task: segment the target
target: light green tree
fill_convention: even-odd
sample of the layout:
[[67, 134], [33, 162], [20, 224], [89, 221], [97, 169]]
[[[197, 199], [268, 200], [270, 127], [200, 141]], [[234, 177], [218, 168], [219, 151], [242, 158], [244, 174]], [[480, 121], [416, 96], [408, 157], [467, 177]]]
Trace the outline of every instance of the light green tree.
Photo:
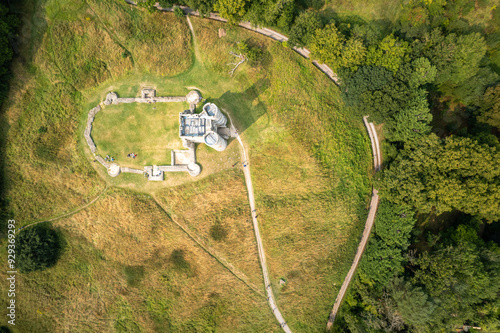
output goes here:
[[366, 64], [369, 65], [381, 66], [387, 68], [395, 73], [403, 63], [409, 60], [408, 55], [410, 48], [407, 42], [395, 37], [392, 34], [387, 36], [376, 46], [370, 46], [367, 53]]
[[229, 24], [235, 24], [241, 21], [242, 17], [246, 14], [246, 9], [247, 1], [243, 0], [218, 0], [214, 6], [214, 10], [218, 12], [222, 17], [227, 19]]
[[416, 59], [412, 62], [412, 66], [413, 72], [408, 79], [408, 83], [410, 86], [415, 88], [428, 83], [432, 83], [435, 79], [437, 72], [436, 67], [432, 65], [428, 59], [424, 57], [421, 57]]
[[330, 24], [321, 29], [317, 29], [315, 35], [312, 39], [310, 49], [313, 58], [314, 58], [329, 65], [334, 71], [343, 65], [342, 51], [345, 40], [344, 35], [338, 30], [334, 24]]
[[434, 29], [426, 38], [424, 54], [437, 69], [436, 83], [440, 85], [456, 85], [461, 83], [473, 76], [478, 72], [481, 59], [483, 58], [487, 50], [486, 40], [478, 33], [474, 33], [466, 35], [459, 35], [452, 33], [445, 35], [438, 29]]
[[364, 60], [366, 56], [367, 51], [362, 40], [359, 38], [353, 37], [348, 39], [342, 48], [342, 57], [341, 63], [343, 67], [347, 67], [354, 71], [358, 70], [358, 66], [362, 65]]

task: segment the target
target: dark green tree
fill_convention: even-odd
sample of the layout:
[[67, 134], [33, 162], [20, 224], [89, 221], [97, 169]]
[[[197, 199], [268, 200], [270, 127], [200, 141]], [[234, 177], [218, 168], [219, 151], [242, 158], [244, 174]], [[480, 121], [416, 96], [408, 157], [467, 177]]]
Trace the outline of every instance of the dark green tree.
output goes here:
[[392, 72], [382, 67], [366, 66], [361, 66], [355, 73], [342, 78], [343, 91], [344, 91], [343, 97], [346, 101], [348, 105], [357, 105], [361, 104], [366, 105], [362, 94], [380, 90], [390, 83], [394, 79]]
[[356, 37], [362, 39], [365, 44], [369, 46], [376, 45], [379, 43], [382, 38], [379, 30], [375, 27], [371, 25], [365, 24], [354, 24], [350, 32], [352, 37]]
[[380, 238], [386, 245], [393, 247], [397, 247], [403, 250], [406, 250], [410, 244], [410, 235], [416, 221], [414, 216], [415, 214], [412, 208], [408, 206], [395, 205], [387, 200], [381, 200], [377, 212], [374, 229], [376, 236]]
[[399, 141], [404, 142], [420, 138], [427, 135], [431, 132], [430, 122], [432, 121], [432, 115], [429, 109], [426, 97], [426, 91], [420, 89], [416, 91], [418, 95], [411, 100], [408, 104], [399, 111], [395, 111], [395, 113], [388, 122], [388, 129], [387, 138], [391, 141]]
[[397, 310], [401, 315], [408, 326], [413, 327], [419, 332], [423, 332], [427, 331], [431, 328], [429, 324], [432, 322], [433, 312], [435, 311], [436, 305], [431, 300], [428, 294], [420, 287], [412, 285], [409, 281], [405, 282], [403, 278], [396, 278], [388, 285], [388, 291], [395, 302]]
[[495, 244], [487, 245], [479, 238], [475, 229], [466, 225], [460, 225], [448, 235], [443, 235], [444, 239], [436, 245], [432, 252], [423, 252], [416, 261], [418, 267], [415, 271], [414, 282], [423, 286], [438, 305], [433, 312], [434, 322], [441, 327], [452, 327], [468, 321], [474, 324], [479, 324], [484, 318], [483, 308], [487, 304], [498, 307], [497, 299], [500, 288], [500, 248]]
[[61, 244], [58, 234], [52, 229], [41, 225], [37, 225], [23, 230], [18, 234], [17, 239], [18, 248], [17, 257], [19, 270], [25, 273], [38, 270], [43, 270], [52, 266], [55, 265], [60, 256]]
[[289, 35], [288, 46], [294, 46], [303, 47], [309, 44], [313, 38], [315, 34], [316, 30], [321, 29], [323, 26], [322, 22], [319, 16], [316, 12], [302, 12], [296, 19], [290, 30]]
[[376, 238], [371, 238], [367, 249], [362, 258], [362, 263], [360, 266], [360, 271], [365, 275], [364, 279], [372, 280], [381, 285], [384, 286], [395, 276], [403, 272], [403, 266], [401, 265], [404, 260], [400, 249], [386, 244], [382, 241]]

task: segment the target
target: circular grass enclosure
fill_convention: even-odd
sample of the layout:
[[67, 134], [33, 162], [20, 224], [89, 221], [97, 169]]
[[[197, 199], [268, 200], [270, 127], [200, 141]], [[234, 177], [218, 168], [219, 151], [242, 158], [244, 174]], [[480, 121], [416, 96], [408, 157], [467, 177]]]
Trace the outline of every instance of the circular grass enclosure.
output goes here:
[[[182, 96], [192, 89], [199, 90], [206, 100], [198, 104], [197, 113], [205, 102], [213, 102], [230, 116], [249, 150], [255, 193], [272, 282], [277, 284], [284, 276], [287, 280], [286, 290], [275, 289], [280, 308], [292, 330], [322, 331], [327, 316], [356, 250], [357, 236], [363, 227], [370, 190], [369, 171], [371, 167], [371, 155], [362, 120], [348, 111], [343, 105], [338, 88], [309, 62], [280, 44], [246, 30], [207, 20], [192, 18], [195, 33], [194, 64], [186, 73], [167, 78], [144, 74], [127, 76], [99, 90], [101, 101], [109, 91], [116, 91], [122, 97], [138, 97], [142, 86], [155, 87], [157, 96]], [[203, 172], [195, 178], [183, 173], [166, 174], [164, 182], [152, 183], [140, 176], [123, 174], [112, 179], [98, 170], [112, 184], [152, 193], [175, 214], [189, 223], [204, 239], [210, 239], [215, 220], [229, 227], [227, 238], [212, 245], [234, 264], [244, 266], [242, 257], [231, 255], [235, 248], [254, 247], [252, 237], [247, 244], [234, 238], [234, 225], [248, 229], [243, 222], [247, 215], [233, 212], [231, 207], [244, 211], [248, 209], [245, 199], [239, 207], [231, 198], [231, 187], [224, 188], [224, 175], [242, 166], [238, 144], [233, 140], [224, 152], [217, 152], [203, 144], [197, 144], [197, 160]], [[179, 149], [181, 142], [178, 136], [178, 113], [188, 107], [180, 103], [157, 103], [155, 111], [151, 105], [129, 105], [107, 106], [96, 118], [95, 140], [99, 151], [114, 156], [121, 165], [133, 167], [170, 162], [170, 149]], [[231, 77], [229, 73], [237, 59], [230, 54], [241, 40], [262, 50], [262, 57], [254, 63], [244, 62]], [[127, 160], [126, 153], [139, 151], [139, 160]], [[253, 272], [243, 270], [259, 285], [261, 278]], [[218, 38], [218, 29], [226, 29], [226, 37]], [[105, 136], [122, 138], [112, 144]], [[153, 147], [157, 150], [148, 152], [146, 147]], [[223, 182], [214, 185], [214, 179]], [[314, 279], [305, 279], [312, 274]], [[116, 129], [109, 129], [115, 123]]]

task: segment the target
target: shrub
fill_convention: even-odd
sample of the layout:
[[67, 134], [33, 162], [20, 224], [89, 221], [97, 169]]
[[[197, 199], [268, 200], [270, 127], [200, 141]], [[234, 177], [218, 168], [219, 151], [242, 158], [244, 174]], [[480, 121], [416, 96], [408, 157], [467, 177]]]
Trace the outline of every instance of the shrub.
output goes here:
[[175, 7], [174, 10], [174, 15], [179, 18], [181, 18], [185, 16], [184, 11], [179, 7]]
[[159, 0], [158, 2], [160, 7], [164, 8], [168, 8], [172, 7], [173, 3], [171, 1], [167, 0]]
[[214, 224], [210, 229], [210, 234], [213, 240], [218, 241], [225, 240], [227, 236], [228, 233], [227, 228], [220, 222], [218, 221], [214, 223]]
[[177, 270], [189, 270], [190, 266], [189, 262], [185, 259], [185, 253], [183, 250], [177, 249], [172, 252], [172, 253], [170, 257], [171, 260]]
[[244, 54], [248, 59], [249, 61], [253, 63], [258, 62], [260, 59], [262, 55], [262, 51], [259, 47], [255, 46], [256, 47], [250, 46], [247, 42], [243, 41], [242, 42], [238, 42], [237, 46], [240, 53]]

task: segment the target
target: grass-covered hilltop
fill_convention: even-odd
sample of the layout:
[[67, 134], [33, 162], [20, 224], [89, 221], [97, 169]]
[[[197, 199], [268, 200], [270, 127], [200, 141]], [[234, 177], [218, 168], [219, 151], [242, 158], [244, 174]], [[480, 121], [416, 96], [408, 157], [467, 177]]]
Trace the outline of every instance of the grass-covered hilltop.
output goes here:
[[[282, 332], [266, 288], [270, 288], [291, 332], [324, 332], [331, 309], [353, 261], [371, 207], [372, 187], [378, 190], [380, 201], [369, 241], [333, 325], [332, 332], [455, 332], [463, 329], [500, 332], [500, 13], [497, 1], [407, 0], [352, 1], [296, 0], [199, 0], [126, 2], [122, 0], [41, 0], [0, 2], [0, 251], [4, 269], [0, 270], [1, 332]], [[173, 164], [171, 150], [185, 149], [179, 135], [179, 113], [191, 107], [188, 102], [105, 104], [110, 91], [122, 98], [138, 98], [145, 87], [155, 89], [157, 96], [183, 96], [197, 90], [204, 100], [195, 107], [198, 114], [205, 103], [216, 103], [239, 134], [228, 139], [225, 151], [217, 151], [202, 143], [194, 149], [201, 173], [166, 172], [164, 181], [149, 181], [143, 174], [124, 173], [112, 178], [95, 156], [109, 156], [123, 168]], [[371, 140], [363, 123], [363, 116], [374, 122], [382, 153], [382, 170], [374, 172]], [[11, 302], [8, 257], [16, 254], [15, 326], [4, 313]], [[289, 38], [281, 43], [237, 25], [242, 22], [269, 28]], [[102, 108], [93, 120], [91, 136], [98, 150], [94, 155], [85, 139], [90, 111], [99, 104]], [[266, 286], [259, 241], [254, 230], [257, 216], [270, 282]], [[327, 64], [335, 74], [336, 84], [310, 61]], [[215, 11], [228, 23], [203, 18]], [[311, 58], [302, 57], [293, 48], [307, 48]], [[194, 9], [202, 16], [184, 15]]]

